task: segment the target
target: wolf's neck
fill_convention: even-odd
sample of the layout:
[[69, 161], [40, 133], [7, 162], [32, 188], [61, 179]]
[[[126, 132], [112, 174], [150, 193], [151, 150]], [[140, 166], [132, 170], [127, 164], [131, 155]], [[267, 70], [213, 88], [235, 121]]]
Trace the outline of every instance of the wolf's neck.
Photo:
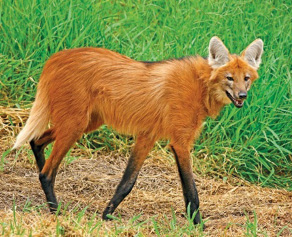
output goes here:
[[206, 95], [205, 100], [205, 105], [208, 116], [213, 117], [211, 118], [215, 118], [217, 117], [224, 106], [225, 104], [217, 100], [216, 101], [216, 96], [213, 92], [212, 89], [208, 88], [209, 90]]
[[205, 58], [204, 60], [200, 59], [200, 67], [197, 67], [198, 73], [199, 76], [204, 85], [201, 86], [205, 89], [202, 90], [203, 93], [205, 110], [207, 114], [207, 116], [214, 118], [218, 116], [221, 110], [224, 106], [225, 104], [221, 101], [218, 99], [218, 95], [216, 94], [216, 90], [219, 85], [218, 82], [212, 81], [210, 80], [212, 71], [211, 67], [209, 65], [207, 60]]

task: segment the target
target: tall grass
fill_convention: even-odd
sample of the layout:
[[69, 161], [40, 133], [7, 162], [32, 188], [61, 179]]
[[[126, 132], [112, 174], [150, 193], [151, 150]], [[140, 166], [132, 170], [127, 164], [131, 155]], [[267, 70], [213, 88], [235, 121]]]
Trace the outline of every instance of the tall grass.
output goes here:
[[[114, 50], [138, 60], [159, 60], [197, 54], [207, 56], [207, 49], [210, 38], [215, 35], [219, 36], [233, 53], [239, 53], [256, 38], [262, 38], [265, 44], [263, 62], [259, 71], [260, 77], [254, 85], [244, 108], [240, 110], [231, 105], [223, 110], [220, 117], [215, 120], [208, 119], [200, 139], [195, 143], [194, 164], [199, 172], [217, 174], [220, 178], [234, 175], [265, 186], [279, 187], [292, 190], [292, 107], [291, 103], [292, 85], [291, 74], [292, 42], [291, 5], [286, 1], [263, 1], [253, 0], [237, 1], [233, 0], [225, 1], [195, 1], [123, 0], [119, 1], [59, 0], [26, 0], [10, 1], [0, 1], [0, 105], [22, 107], [28, 107], [34, 98], [38, 79], [45, 61], [54, 53], [63, 49], [88, 46], [103, 47]], [[106, 127], [93, 136], [109, 132]], [[102, 143], [99, 139], [99, 146], [110, 144], [109, 140]]]

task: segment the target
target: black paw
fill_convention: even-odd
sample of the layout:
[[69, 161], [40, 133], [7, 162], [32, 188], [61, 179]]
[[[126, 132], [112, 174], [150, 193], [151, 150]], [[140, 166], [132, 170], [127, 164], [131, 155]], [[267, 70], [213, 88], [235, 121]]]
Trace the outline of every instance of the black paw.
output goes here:
[[52, 180], [48, 178], [47, 177], [45, 174], [40, 173], [39, 175], [39, 179], [41, 183], [42, 188], [46, 196], [47, 204], [48, 202], [49, 208], [51, 213], [56, 213], [56, 212], [58, 208], [58, 203], [54, 192]]
[[108, 215], [112, 214], [113, 210], [112, 212], [112, 208], [110, 204], [109, 206], [107, 206], [103, 213], [102, 218], [103, 220], [108, 221], [112, 220], [113, 219], [108, 216]]

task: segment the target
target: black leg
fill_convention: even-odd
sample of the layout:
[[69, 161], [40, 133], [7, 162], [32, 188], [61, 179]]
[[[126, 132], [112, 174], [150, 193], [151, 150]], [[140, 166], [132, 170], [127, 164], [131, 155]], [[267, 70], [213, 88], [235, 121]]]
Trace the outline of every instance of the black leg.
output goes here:
[[[54, 180], [55, 178], [49, 178], [44, 174], [40, 173], [39, 175], [39, 179], [41, 183], [42, 188], [45, 194], [47, 202], [49, 206], [50, 211], [51, 213], [55, 213], [57, 209], [58, 205], [58, 204], [55, 193], [54, 192]], [[55, 177], [55, 175], [53, 176]]]
[[46, 174], [41, 173], [45, 164], [46, 160], [44, 154], [44, 148], [55, 139], [52, 136], [52, 129], [48, 129], [42, 136], [39, 140], [35, 141], [34, 140], [30, 141], [30, 145], [36, 160], [37, 166], [39, 170], [40, 174], [39, 175], [39, 179], [41, 183], [42, 188], [45, 192], [47, 201], [51, 212], [55, 212], [56, 211], [58, 206], [56, 198], [54, 191], [54, 185], [56, 173], [56, 171], [51, 173], [53, 174], [49, 177], [46, 176]]
[[30, 145], [36, 160], [37, 165], [40, 172], [42, 171], [40, 170], [42, 170], [45, 163], [45, 159], [44, 152], [45, 145], [44, 144], [42, 145], [36, 145], [34, 141], [32, 141], [34, 140], [30, 141]]
[[135, 183], [140, 169], [137, 169], [135, 158], [134, 156], [131, 156], [128, 162], [128, 164], [125, 171], [121, 181], [118, 186], [114, 195], [110, 202], [104, 211], [103, 214], [102, 218], [105, 220], [109, 219], [106, 214], [112, 214], [117, 207], [128, 194], [129, 194], [133, 187]]
[[182, 185], [186, 209], [186, 211], [189, 205], [190, 211], [191, 218], [195, 212], [196, 214], [194, 220], [193, 219], [194, 224], [198, 224], [201, 223], [201, 219], [199, 211], [199, 201], [198, 194], [193, 176], [192, 168], [191, 166], [189, 153], [188, 151], [182, 152], [181, 151], [179, 155], [172, 145], [172, 148], [177, 164], [180, 177]]
[[145, 136], [142, 136], [138, 137], [133, 151], [129, 159], [128, 163], [121, 181], [119, 184], [113, 197], [104, 211], [102, 217], [105, 221], [106, 220], [110, 219], [106, 216], [109, 214], [112, 214], [117, 207], [130, 192], [132, 189], [136, 181], [139, 172], [149, 151], [152, 147], [155, 141], [151, 139], [149, 139]]

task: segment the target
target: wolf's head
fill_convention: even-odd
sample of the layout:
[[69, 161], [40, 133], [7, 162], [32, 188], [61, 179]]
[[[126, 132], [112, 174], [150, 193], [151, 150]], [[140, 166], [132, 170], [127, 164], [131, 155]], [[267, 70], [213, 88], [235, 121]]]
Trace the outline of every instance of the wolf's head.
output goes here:
[[217, 37], [213, 37], [210, 41], [209, 48], [209, 52], [208, 63], [213, 69], [211, 74], [210, 83], [212, 83], [213, 96], [216, 96], [216, 100], [221, 102], [224, 104], [228, 104], [232, 102], [235, 106], [239, 108], [243, 106], [244, 101], [247, 97], [247, 93], [253, 81], [258, 78], [257, 70], [261, 62], [261, 56], [263, 52], [263, 42], [261, 39], [257, 39], [250, 44], [241, 54], [240, 56], [236, 55], [231, 55], [226, 47], [221, 40]]

